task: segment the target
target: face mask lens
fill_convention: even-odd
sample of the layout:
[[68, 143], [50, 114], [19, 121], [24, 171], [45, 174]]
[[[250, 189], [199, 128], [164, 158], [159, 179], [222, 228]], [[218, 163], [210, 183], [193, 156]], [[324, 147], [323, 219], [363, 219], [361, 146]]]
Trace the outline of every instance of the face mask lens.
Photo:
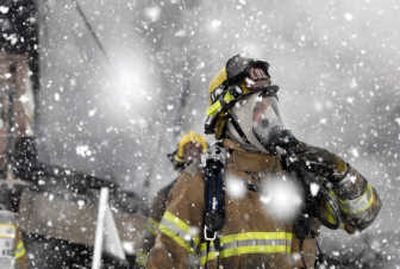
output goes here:
[[267, 145], [272, 133], [273, 132], [280, 129], [283, 127], [277, 108], [277, 100], [273, 97], [257, 97], [254, 107], [253, 112], [253, 131], [260, 140], [262, 144]]
[[[246, 98], [238, 101], [230, 112], [233, 119], [236, 123], [233, 122], [228, 124], [228, 132], [231, 138], [245, 146], [249, 146], [262, 151], [267, 150], [267, 146], [272, 135], [271, 134], [276, 130], [282, 129], [283, 127], [280, 117], [276, 98], [269, 96], [260, 96], [256, 94], [251, 94]], [[244, 133], [245, 139], [242, 137]]]

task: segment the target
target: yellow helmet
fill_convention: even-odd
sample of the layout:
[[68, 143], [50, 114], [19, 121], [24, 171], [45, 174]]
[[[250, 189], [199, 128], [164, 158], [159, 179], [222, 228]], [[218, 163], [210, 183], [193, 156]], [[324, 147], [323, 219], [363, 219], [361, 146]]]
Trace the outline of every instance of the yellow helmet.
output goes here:
[[206, 140], [203, 136], [198, 134], [193, 131], [189, 131], [188, 133], [184, 135], [178, 143], [178, 147], [176, 156], [181, 159], [185, 158], [184, 157], [184, 152], [185, 146], [189, 143], [191, 143], [199, 145], [202, 153], [206, 152], [208, 145]]
[[[227, 61], [225, 68], [219, 71], [215, 77], [211, 81], [208, 89], [210, 105], [207, 110], [207, 116], [205, 124], [205, 133], [210, 134], [214, 133], [217, 139], [223, 138], [225, 127], [230, 114], [226, 112], [235, 104], [235, 102], [250, 94], [261, 91], [267, 91], [271, 94], [276, 94], [279, 88], [276, 86], [270, 86], [270, 76], [268, 72], [269, 64], [265, 61], [256, 60], [249, 58], [245, 58], [239, 55], [235, 55]], [[262, 78], [258, 81], [262, 81], [269, 87], [258, 87], [257, 82], [258, 78]], [[257, 72], [262, 72], [261, 76], [257, 77]], [[253, 70], [257, 71], [254, 74]]]
[[194, 159], [200, 158], [200, 155], [197, 154], [206, 152], [208, 145], [206, 140], [203, 136], [196, 133], [192, 131], [190, 131], [182, 137], [179, 141], [177, 147], [175, 151], [167, 155], [173, 165], [175, 169], [180, 170], [184, 168], [188, 165], [194, 160], [189, 158], [194, 156]]

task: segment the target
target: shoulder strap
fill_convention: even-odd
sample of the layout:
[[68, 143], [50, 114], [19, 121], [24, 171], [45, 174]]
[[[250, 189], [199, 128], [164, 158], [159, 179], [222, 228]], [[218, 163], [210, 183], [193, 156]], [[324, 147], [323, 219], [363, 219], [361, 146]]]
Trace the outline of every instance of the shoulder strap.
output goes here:
[[222, 229], [224, 224], [225, 212], [225, 203], [224, 180], [224, 171], [226, 156], [226, 152], [221, 143], [217, 142], [211, 146], [207, 152], [205, 159], [204, 171], [205, 187], [204, 193], [205, 197], [204, 226], [204, 232], [203, 236], [206, 241], [214, 241], [217, 236], [217, 232]]

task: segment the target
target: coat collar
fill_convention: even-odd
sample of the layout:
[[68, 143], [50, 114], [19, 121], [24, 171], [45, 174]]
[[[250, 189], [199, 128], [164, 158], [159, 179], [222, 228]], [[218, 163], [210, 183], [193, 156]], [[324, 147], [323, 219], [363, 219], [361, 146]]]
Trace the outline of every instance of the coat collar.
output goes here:
[[228, 159], [227, 164], [228, 168], [234, 169], [241, 172], [260, 172], [264, 171], [273, 172], [278, 172], [282, 170], [280, 159], [278, 156], [270, 155], [264, 153], [258, 152], [253, 152], [246, 150], [237, 143], [229, 139], [225, 139], [223, 142], [225, 148], [229, 151], [230, 155]]

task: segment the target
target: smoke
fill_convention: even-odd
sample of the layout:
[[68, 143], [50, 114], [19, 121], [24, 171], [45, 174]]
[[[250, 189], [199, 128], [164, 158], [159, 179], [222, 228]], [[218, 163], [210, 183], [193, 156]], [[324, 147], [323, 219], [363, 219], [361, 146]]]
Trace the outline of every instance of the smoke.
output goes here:
[[[151, 170], [144, 164], [152, 156], [147, 155], [147, 150], [154, 151], [154, 133], [156, 129], [158, 99], [160, 95], [159, 75], [149, 54], [151, 50], [138, 30], [133, 26], [141, 15], [140, 10], [134, 11], [135, 1], [77, 1], [86, 18], [79, 14], [74, 1], [42, 1], [41, 6], [41, 80], [42, 88], [40, 93], [39, 118], [40, 157], [44, 162], [69, 167], [104, 178], [110, 178], [128, 189], [140, 192], [145, 178]], [[85, 18], [89, 23], [100, 42], [100, 46], [85, 23]]]

